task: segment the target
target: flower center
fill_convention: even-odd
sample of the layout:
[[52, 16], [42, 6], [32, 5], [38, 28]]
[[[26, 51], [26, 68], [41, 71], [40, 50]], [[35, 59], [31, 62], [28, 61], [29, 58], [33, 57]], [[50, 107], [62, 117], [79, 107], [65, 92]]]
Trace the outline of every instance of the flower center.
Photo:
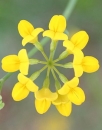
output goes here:
[[52, 68], [54, 64], [53, 65], [53, 61], [49, 60], [48, 63], [48, 67]]

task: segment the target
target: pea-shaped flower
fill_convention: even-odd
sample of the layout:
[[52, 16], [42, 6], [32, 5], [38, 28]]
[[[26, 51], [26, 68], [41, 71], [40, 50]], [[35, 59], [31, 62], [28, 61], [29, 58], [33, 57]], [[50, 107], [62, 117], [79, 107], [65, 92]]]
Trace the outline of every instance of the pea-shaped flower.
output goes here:
[[84, 72], [88, 73], [92, 73], [98, 70], [99, 68], [99, 62], [95, 57], [89, 56], [85, 56], [84, 58], [84, 55], [82, 51], [80, 50], [79, 50], [75, 52], [73, 62], [73, 66], [75, 74], [76, 77], [80, 77], [83, 73]]
[[68, 95], [68, 99], [73, 103], [77, 105], [78, 105], [82, 104], [85, 100], [85, 95], [83, 90], [79, 87], [78, 88], [79, 80], [77, 77], [75, 77], [71, 80], [66, 82], [62, 87], [62, 88], [58, 90], [58, 93], [62, 95], [66, 95], [67, 94]]
[[15, 84], [15, 85], [12, 91], [12, 96], [15, 101], [19, 101], [22, 100], [28, 96], [29, 92], [36, 92], [38, 90], [38, 86], [35, 86], [37, 85], [33, 83], [33, 81], [20, 73], [18, 75], [18, 80], [19, 82]]
[[41, 114], [45, 113], [49, 108], [51, 104], [52, 101], [56, 100], [58, 96], [57, 93], [55, 93], [51, 92], [49, 88], [43, 88], [41, 89], [35, 93], [35, 99], [36, 97], [35, 102], [35, 106], [38, 113]]
[[72, 39], [68, 40], [67, 40], [63, 42], [63, 46], [67, 48], [65, 49], [67, 49], [69, 53], [73, 53], [77, 50], [75, 49], [80, 49], [81, 50], [87, 45], [89, 38], [88, 34], [84, 31], [80, 31], [76, 33], [70, 38]]
[[33, 25], [29, 22], [25, 20], [21, 20], [18, 25], [18, 30], [20, 35], [23, 37], [22, 44], [24, 46], [29, 42], [34, 44], [34, 43], [38, 41], [38, 37], [37, 37], [39, 33], [43, 31], [43, 29], [41, 28], [37, 28], [35, 29]]
[[54, 15], [51, 19], [49, 23], [49, 30], [47, 30], [43, 32], [43, 36], [45, 36], [49, 37], [53, 40], [67, 40], [68, 39], [67, 35], [63, 33], [65, 31], [66, 27], [66, 20], [64, 16], [60, 15]]
[[18, 53], [18, 55], [11, 55], [5, 56], [2, 60], [2, 69], [7, 72], [14, 72], [18, 70], [20, 70], [21, 73], [25, 75], [29, 74], [28, 73], [29, 65], [29, 61], [28, 56], [26, 50], [27, 49], [21, 49]]

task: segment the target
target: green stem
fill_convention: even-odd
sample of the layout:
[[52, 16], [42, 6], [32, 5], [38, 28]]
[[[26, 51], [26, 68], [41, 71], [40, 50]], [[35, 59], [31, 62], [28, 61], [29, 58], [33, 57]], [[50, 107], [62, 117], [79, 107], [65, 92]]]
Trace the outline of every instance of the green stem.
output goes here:
[[61, 81], [64, 83], [68, 81], [68, 79], [61, 73], [54, 67], [54, 69], [58, 75]]
[[43, 47], [40, 42], [38, 42], [34, 44], [36, 47], [42, 54], [46, 60], [47, 62], [48, 60], [48, 58], [45, 53]]
[[58, 66], [63, 68], [65, 67], [61, 64], [54, 63], [55, 66]]
[[43, 68], [38, 71], [34, 72], [30, 77], [30, 78], [33, 82], [36, 78], [37, 79], [41, 72], [43, 72], [47, 67], [47, 66], [46, 64]]
[[29, 63], [30, 65], [39, 64], [39, 63], [42, 64], [47, 64], [47, 62], [38, 60], [36, 59], [29, 59]]
[[12, 74], [13, 73], [8, 73], [1, 79], [0, 80], [0, 92], [1, 92], [3, 84]]
[[48, 67], [47, 72], [46, 78], [45, 79], [43, 83], [43, 88], [49, 88], [50, 84], [49, 73], [50, 75], [50, 67]]
[[57, 91], [58, 90], [61, 88], [61, 85], [57, 78], [53, 69], [51, 69], [51, 71], [55, 81], [55, 85]]
[[63, 13], [63, 14], [67, 20], [68, 20], [77, 2], [77, 0], [69, 0], [69, 1]]

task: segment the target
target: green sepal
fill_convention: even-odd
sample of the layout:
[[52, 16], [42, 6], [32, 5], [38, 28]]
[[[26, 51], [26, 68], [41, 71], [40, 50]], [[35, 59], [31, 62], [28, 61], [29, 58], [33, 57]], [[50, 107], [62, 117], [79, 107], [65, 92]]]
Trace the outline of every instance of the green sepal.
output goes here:
[[38, 59], [29, 59], [29, 63], [30, 65], [37, 64], [40, 62]]
[[40, 74], [40, 71], [36, 71], [38, 72], [33, 73], [30, 77], [30, 78], [33, 82]]
[[68, 55], [69, 54], [67, 50], [66, 50], [60, 54], [58, 59], [60, 60], [65, 59]]
[[73, 68], [73, 63], [71, 62], [67, 63], [62, 66], [65, 68]]
[[47, 76], [44, 81], [43, 83], [43, 87], [47, 87], [48, 89], [50, 82], [49, 77]]
[[38, 50], [43, 51], [43, 49], [42, 45], [38, 42], [34, 44]]
[[57, 80], [55, 80], [55, 86], [58, 91], [61, 87], [61, 85], [59, 81]]
[[64, 83], [68, 81], [68, 79], [62, 74], [57, 75], [59, 76], [60, 80]]

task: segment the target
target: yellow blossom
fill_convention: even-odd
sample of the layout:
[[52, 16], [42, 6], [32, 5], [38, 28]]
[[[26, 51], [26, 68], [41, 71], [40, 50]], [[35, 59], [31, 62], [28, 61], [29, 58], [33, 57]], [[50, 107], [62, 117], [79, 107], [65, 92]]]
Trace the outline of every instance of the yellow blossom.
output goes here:
[[76, 33], [70, 38], [72, 39], [68, 40], [67, 40], [63, 42], [63, 46], [67, 48], [65, 49], [67, 49], [69, 53], [73, 53], [77, 50], [75, 49], [80, 49], [81, 50], [87, 45], [89, 38], [88, 34], [84, 31], [80, 31]]
[[54, 104], [59, 113], [64, 116], [69, 116], [72, 110], [72, 104], [68, 98], [68, 96], [66, 95], [62, 95], [58, 94], [58, 98], [54, 101], [51, 103]]
[[83, 73], [84, 72], [91, 73], [97, 71], [99, 68], [99, 63], [97, 59], [91, 56], [85, 56], [84, 58], [84, 55], [82, 51], [78, 50], [79, 51], [76, 51], [74, 55], [73, 66], [75, 74], [76, 77], [80, 77]]
[[39, 33], [43, 31], [43, 29], [42, 28], [38, 28], [34, 29], [34, 26], [29, 22], [25, 20], [21, 20], [18, 24], [18, 28], [19, 34], [23, 37], [22, 44], [24, 46], [29, 42], [35, 44], [33, 43], [37, 42], [38, 38], [37, 37]]
[[14, 72], [18, 70], [20, 70], [21, 73], [25, 75], [29, 74], [28, 73], [29, 65], [29, 60], [27, 54], [26, 49], [21, 49], [18, 54], [18, 56], [16, 55], [9, 55], [3, 58], [2, 61], [2, 69], [7, 72]]
[[60, 15], [54, 15], [51, 19], [49, 23], [49, 30], [47, 30], [43, 32], [43, 36], [45, 36], [49, 37], [53, 40], [67, 40], [68, 39], [67, 35], [63, 33], [65, 31], [66, 27], [66, 20], [64, 16]]
[[36, 97], [35, 102], [35, 106], [38, 113], [41, 114], [45, 113], [49, 108], [51, 104], [52, 101], [56, 100], [58, 96], [57, 93], [53, 93], [47, 88], [43, 88], [41, 89], [35, 93], [35, 99]]
[[79, 79], [76, 77], [75, 77], [71, 80], [66, 82], [62, 87], [62, 88], [58, 90], [58, 93], [62, 95], [66, 95], [67, 94], [69, 100], [73, 103], [77, 105], [78, 105], [82, 104], [85, 100], [85, 95], [83, 90], [79, 87], [77, 87], [79, 83]]
[[15, 85], [12, 91], [12, 96], [15, 101], [19, 101], [22, 100], [27, 97], [30, 91], [32, 92], [36, 92], [38, 89], [38, 87], [34, 84], [32, 80], [23, 75], [24, 74], [19, 73], [18, 76], [18, 80], [19, 82], [15, 84]]

